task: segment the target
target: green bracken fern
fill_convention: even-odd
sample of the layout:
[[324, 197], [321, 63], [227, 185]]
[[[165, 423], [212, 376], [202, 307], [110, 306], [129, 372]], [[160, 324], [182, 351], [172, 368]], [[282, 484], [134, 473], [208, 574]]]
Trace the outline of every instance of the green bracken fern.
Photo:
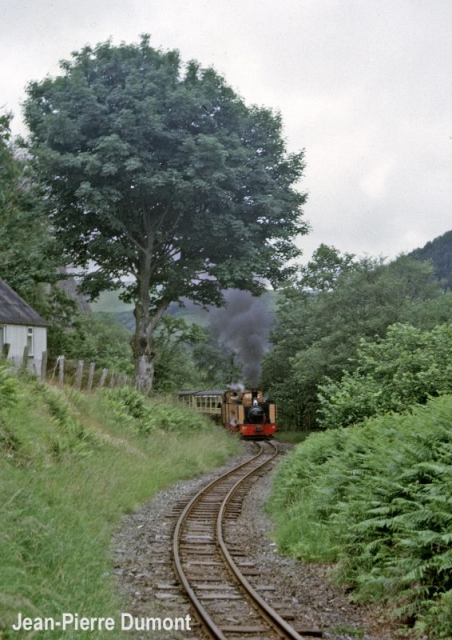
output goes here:
[[337, 577], [350, 586], [356, 599], [383, 599], [394, 605], [401, 619], [423, 631], [427, 630], [431, 639], [452, 637], [451, 591], [452, 587], [452, 396], [442, 396], [403, 415], [390, 414], [369, 420], [357, 426], [311, 435], [282, 466], [276, 481], [270, 507], [277, 521], [277, 539], [283, 550], [303, 558], [337, 561]]

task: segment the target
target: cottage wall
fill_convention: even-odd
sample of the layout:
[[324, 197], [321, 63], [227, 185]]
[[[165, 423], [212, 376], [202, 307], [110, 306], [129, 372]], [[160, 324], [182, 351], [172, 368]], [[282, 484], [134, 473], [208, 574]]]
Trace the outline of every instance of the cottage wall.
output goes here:
[[4, 344], [9, 344], [8, 358], [13, 361], [16, 366], [22, 365], [23, 361], [24, 350], [28, 345], [29, 353], [27, 367], [39, 374], [41, 370], [42, 354], [47, 348], [47, 323], [41, 316], [4, 281], [0, 277], [0, 350], [3, 351]]
[[4, 326], [3, 342], [10, 344], [9, 354], [8, 358], [12, 360], [17, 365], [22, 364], [24, 349], [27, 344], [32, 347], [29, 353], [28, 366], [39, 372], [42, 360], [42, 353], [47, 350], [47, 327], [5, 324]]

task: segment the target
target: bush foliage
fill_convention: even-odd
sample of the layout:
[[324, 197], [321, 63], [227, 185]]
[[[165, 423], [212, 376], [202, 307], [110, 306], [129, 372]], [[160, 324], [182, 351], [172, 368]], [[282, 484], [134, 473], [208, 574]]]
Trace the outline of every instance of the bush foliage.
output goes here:
[[277, 540], [283, 551], [304, 559], [338, 562], [338, 578], [353, 588], [356, 599], [380, 598], [396, 605], [398, 614], [421, 631], [428, 629], [432, 638], [452, 637], [452, 469], [452, 395], [435, 399], [405, 415], [388, 414], [368, 420], [358, 427], [341, 428], [310, 436], [283, 465], [276, 480], [270, 507], [277, 521]]
[[354, 362], [355, 366], [352, 371], [344, 371], [342, 379], [338, 382], [331, 380], [320, 386], [320, 424], [324, 427], [346, 426], [361, 421], [370, 416], [381, 415], [389, 411], [403, 412], [409, 405], [417, 403], [424, 404], [428, 398], [444, 393], [452, 393], [452, 363], [450, 357], [452, 350], [452, 325], [439, 325], [429, 331], [423, 331], [411, 325], [397, 324], [388, 328], [387, 337], [371, 342], [362, 339]]
[[212, 423], [201, 415], [174, 404], [172, 400], [167, 400], [160, 398], [150, 400], [138, 391], [129, 387], [105, 390], [110, 405], [117, 416], [123, 421], [124, 425], [128, 425], [141, 434], [148, 434], [158, 430], [179, 432], [183, 434], [203, 430], [212, 430]]

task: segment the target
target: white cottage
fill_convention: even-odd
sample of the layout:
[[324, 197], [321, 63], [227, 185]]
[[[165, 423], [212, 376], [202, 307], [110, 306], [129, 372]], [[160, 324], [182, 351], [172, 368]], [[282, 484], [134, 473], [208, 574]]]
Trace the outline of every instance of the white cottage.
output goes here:
[[9, 345], [8, 358], [17, 364], [22, 363], [25, 347], [28, 347], [28, 367], [40, 373], [41, 369], [42, 355], [47, 349], [47, 322], [29, 305], [4, 281], [0, 277], [0, 354], [4, 351], [5, 345]]

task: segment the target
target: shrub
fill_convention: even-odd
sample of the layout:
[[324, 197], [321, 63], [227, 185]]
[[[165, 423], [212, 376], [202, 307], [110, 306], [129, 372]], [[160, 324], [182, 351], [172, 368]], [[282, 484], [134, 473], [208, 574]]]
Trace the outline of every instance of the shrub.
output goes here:
[[177, 405], [166, 398], [149, 399], [138, 391], [129, 387], [110, 389], [105, 391], [113, 410], [120, 419], [124, 421], [124, 425], [136, 430], [140, 434], [148, 434], [160, 430], [180, 432], [197, 431], [208, 428], [212, 429], [213, 425], [209, 420], [198, 414]]
[[416, 403], [424, 403], [431, 397], [452, 392], [452, 365], [450, 357], [452, 350], [452, 325], [439, 325], [430, 331], [423, 331], [410, 325], [396, 324], [389, 328], [386, 337], [373, 342], [362, 340], [357, 355], [353, 372], [344, 372], [342, 379], [338, 382], [331, 381], [319, 387], [321, 426], [330, 428], [349, 425], [375, 415], [381, 415], [389, 411], [403, 411], [410, 405]]

